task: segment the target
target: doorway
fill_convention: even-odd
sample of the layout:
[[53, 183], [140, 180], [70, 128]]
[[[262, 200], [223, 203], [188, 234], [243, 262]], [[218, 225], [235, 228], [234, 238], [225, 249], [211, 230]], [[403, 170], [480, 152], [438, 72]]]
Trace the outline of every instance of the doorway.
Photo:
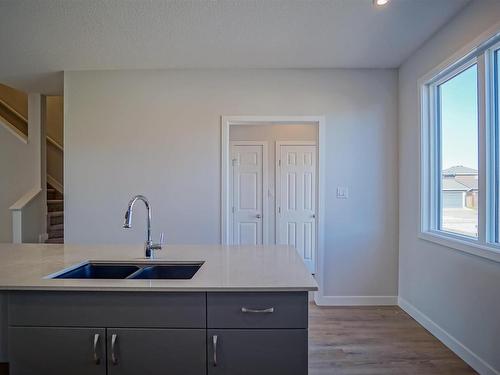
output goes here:
[[316, 277], [321, 285], [320, 272], [323, 249], [323, 193], [322, 185], [324, 176], [321, 172], [324, 163], [322, 142], [324, 137], [324, 118], [312, 116], [256, 117], [252, 116], [222, 117], [222, 142], [221, 243], [226, 244], [244, 245], [249, 244], [285, 244], [295, 247], [309, 269]]

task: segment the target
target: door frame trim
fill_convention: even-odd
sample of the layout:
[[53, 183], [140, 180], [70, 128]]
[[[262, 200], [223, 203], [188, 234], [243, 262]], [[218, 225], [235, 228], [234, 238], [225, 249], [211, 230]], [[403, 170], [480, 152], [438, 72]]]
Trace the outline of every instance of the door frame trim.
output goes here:
[[[268, 171], [268, 141], [230, 141], [230, 151], [229, 155], [231, 160], [231, 150], [232, 146], [244, 146], [251, 145], [262, 146], [262, 230], [263, 244], [268, 246], [269, 242], [268, 213], [268, 203], [267, 196], [269, 188]], [[232, 206], [231, 201], [233, 199], [233, 189], [231, 189], [232, 184], [231, 182], [233, 175], [232, 167], [229, 170], [229, 195], [230, 205], [229, 209], [230, 211]], [[233, 230], [233, 220], [229, 220], [229, 237]], [[234, 242], [228, 237], [229, 242], [226, 244], [231, 244]], [[232, 217], [232, 212], [229, 213]]]
[[319, 293], [322, 294], [324, 290], [323, 283], [323, 276], [325, 233], [325, 194], [326, 178], [325, 174], [326, 160], [325, 144], [326, 138], [326, 116], [291, 116], [287, 115], [277, 116], [223, 116], [221, 118], [221, 201], [220, 205], [221, 215], [221, 225], [220, 242], [223, 244], [229, 244], [228, 237], [230, 233], [228, 225], [230, 218], [229, 183], [230, 153], [229, 134], [230, 126], [235, 125], [245, 126], [246, 125], [280, 125], [306, 124], [318, 126], [318, 159], [317, 216], [317, 226], [316, 271], [315, 275], [320, 289]]
[[[281, 202], [281, 169], [279, 165], [279, 161], [281, 158], [281, 146], [316, 146], [316, 159], [318, 159], [318, 153], [317, 142], [313, 141], [281, 140], [277, 140], [275, 144], [275, 171], [276, 169], [275, 178], [275, 213], [276, 211], [275, 220], [275, 234], [276, 242], [278, 242], [279, 235], [278, 224], [278, 216], [279, 218], [278, 209]], [[319, 195], [318, 194], [318, 164], [316, 161], [315, 170], [316, 168], [315, 189], [315, 196]], [[314, 263], [315, 271], [317, 271], [317, 251], [314, 251], [313, 258], [314, 256]], [[316, 202], [315, 203], [316, 207], [315, 214], [317, 213], [318, 209], [317, 205], [318, 201], [316, 198]], [[316, 219], [316, 232], [318, 232], [317, 221]], [[315, 247], [317, 249], [317, 241]]]

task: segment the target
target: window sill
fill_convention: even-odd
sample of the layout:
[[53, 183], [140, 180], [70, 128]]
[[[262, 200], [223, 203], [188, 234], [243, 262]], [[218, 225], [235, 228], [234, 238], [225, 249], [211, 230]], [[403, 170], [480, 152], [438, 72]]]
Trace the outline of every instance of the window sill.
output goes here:
[[455, 238], [438, 232], [432, 232], [422, 232], [419, 234], [419, 238], [456, 250], [500, 263], [500, 247], [488, 246], [464, 239]]

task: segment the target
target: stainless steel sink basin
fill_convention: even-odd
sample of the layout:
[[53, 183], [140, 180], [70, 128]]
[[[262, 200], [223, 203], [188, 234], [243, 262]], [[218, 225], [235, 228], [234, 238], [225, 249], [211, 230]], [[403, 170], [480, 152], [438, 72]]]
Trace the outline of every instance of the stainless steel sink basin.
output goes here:
[[163, 262], [159, 261], [134, 263], [130, 262], [112, 262], [90, 261], [85, 264], [58, 272], [47, 277], [53, 279], [191, 279], [204, 263], [202, 262]]

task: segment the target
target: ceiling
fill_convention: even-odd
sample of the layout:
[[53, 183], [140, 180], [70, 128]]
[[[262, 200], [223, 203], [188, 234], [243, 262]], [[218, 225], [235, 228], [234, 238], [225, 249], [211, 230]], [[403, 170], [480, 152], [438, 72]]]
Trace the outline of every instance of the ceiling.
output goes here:
[[374, 7], [371, 0], [86, 0], [0, 0], [0, 82], [28, 91], [55, 93], [62, 91], [62, 70], [124, 69], [205, 68], [396, 68], [428, 38], [467, 4], [470, 0], [392, 0], [386, 7]]

